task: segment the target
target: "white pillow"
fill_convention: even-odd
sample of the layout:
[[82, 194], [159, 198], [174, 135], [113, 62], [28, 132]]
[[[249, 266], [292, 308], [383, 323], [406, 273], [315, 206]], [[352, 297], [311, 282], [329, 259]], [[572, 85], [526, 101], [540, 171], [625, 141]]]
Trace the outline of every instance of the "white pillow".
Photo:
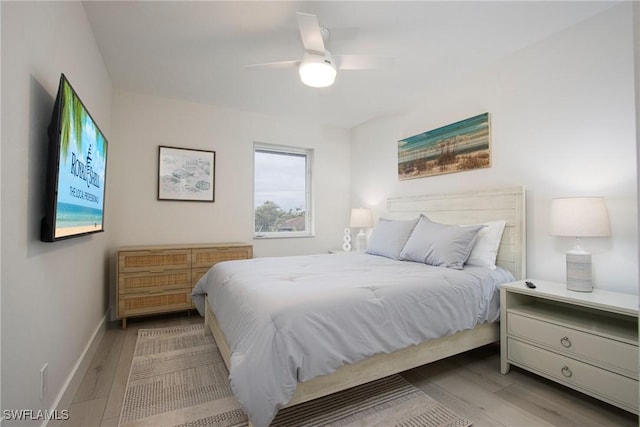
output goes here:
[[382, 256], [397, 260], [402, 249], [406, 243], [419, 218], [411, 220], [393, 220], [381, 218], [375, 226], [369, 239], [368, 247], [365, 252], [369, 254]]
[[426, 216], [422, 215], [401, 252], [399, 259], [424, 263], [430, 265], [458, 269], [462, 269], [465, 262], [469, 256], [479, 230], [485, 227], [484, 225], [464, 226], [441, 224], [430, 221]]
[[483, 223], [486, 227], [480, 230], [474, 245], [466, 262], [467, 265], [486, 267], [490, 269], [496, 269], [495, 263], [503, 232], [506, 224], [506, 220], [500, 220]]

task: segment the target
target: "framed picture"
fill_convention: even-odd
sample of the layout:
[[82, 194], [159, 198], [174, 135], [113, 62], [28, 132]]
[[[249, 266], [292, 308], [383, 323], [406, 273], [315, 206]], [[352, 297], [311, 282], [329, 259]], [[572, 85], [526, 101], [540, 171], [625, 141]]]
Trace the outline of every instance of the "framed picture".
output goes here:
[[211, 151], [160, 146], [159, 150], [158, 173], [158, 200], [200, 201], [205, 202], [214, 202], [215, 176], [215, 152]]
[[485, 113], [398, 141], [398, 176], [400, 180], [404, 180], [491, 167], [490, 131], [489, 113]]

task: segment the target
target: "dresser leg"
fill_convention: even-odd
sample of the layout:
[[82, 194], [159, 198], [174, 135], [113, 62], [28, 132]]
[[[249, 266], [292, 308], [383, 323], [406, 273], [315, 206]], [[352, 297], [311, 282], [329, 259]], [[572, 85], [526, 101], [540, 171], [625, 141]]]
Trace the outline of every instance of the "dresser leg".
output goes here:
[[127, 321], [126, 323], [127, 318], [125, 317], [126, 318], [122, 318], [121, 322], [121, 326], [123, 330], [125, 330], [127, 326]]

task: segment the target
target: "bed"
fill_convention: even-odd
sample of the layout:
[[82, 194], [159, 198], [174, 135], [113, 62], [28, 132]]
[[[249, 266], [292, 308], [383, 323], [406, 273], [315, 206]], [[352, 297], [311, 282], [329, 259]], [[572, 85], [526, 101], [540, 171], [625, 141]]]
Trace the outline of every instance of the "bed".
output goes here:
[[[205, 318], [206, 330], [212, 333], [229, 371], [232, 387], [254, 426], [267, 426], [279, 408], [294, 405], [428, 363], [499, 340], [497, 290], [500, 283], [525, 277], [525, 231], [524, 188], [518, 187], [492, 191], [393, 198], [388, 199], [386, 217], [399, 222], [413, 220], [423, 214], [436, 223], [458, 225], [479, 224], [502, 220], [506, 221], [495, 264], [499, 267], [494, 270], [466, 265], [462, 270], [429, 266], [419, 262], [403, 261], [367, 254], [261, 258], [219, 264], [207, 273], [194, 289], [194, 301]], [[436, 314], [429, 321], [419, 313]], [[302, 343], [304, 336], [312, 336], [308, 343]], [[446, 317], [454, 311], [455, 322]], [[436, 288], [448, 293], [435, 295]], [[429, 277], [429, 288], [422, 284]], [[478, 303], [472, 293], [482, 297]], [[417, 304], [414, 309], [402, 304]]]

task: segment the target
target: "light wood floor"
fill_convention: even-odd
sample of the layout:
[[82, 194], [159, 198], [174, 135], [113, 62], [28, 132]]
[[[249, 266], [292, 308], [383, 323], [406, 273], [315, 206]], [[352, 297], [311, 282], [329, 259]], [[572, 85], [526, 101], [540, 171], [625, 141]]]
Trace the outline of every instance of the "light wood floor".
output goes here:
[[[499, 348], [497, 344], [484, 347], [412, 370], [403, 374], [405, 378], [461, 416], [473, 421], [474, 427], [493, 426], [595, 426], [639, 426], [637, 416], [514, 367], [508, 375], [500, 375]], [[119, 323], [114, 322], [110, 325], [70, 407], [70, 419], [64, 422], [63, 427], [76, 426], [88, 427], [97, 426], [117, 426], [138, 329], [143, 328], [154, 328], [202, 322], [198, 315], [180, 315], [134, 319], [129, 319], [127, 330], [122, 330]]]

